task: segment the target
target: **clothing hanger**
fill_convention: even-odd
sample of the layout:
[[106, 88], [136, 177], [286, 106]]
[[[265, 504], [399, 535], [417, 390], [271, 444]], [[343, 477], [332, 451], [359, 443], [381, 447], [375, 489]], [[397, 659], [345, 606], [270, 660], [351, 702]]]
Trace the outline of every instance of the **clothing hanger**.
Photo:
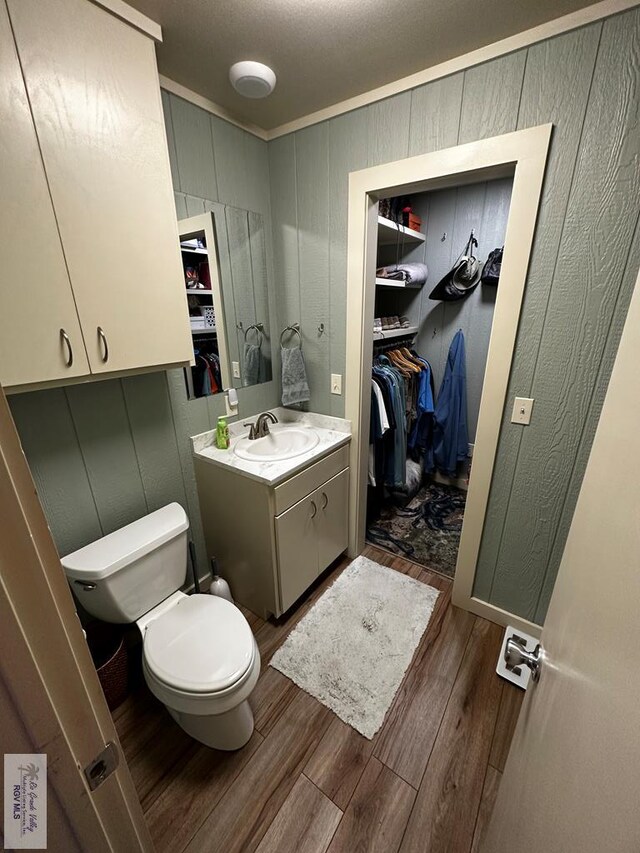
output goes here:
[[401, 352], [404, 357], [410, 364], [414, 365], [419, 373], [423, 368], [423, 364], [419, 361], [418, 357], [411, 352], [407, 347], [401, 347], [399, 351]]
[[416, 364], [406, 358], [402, 353], [401, 349], [396, 349], [390, 352], [390, 355], [395, 364], [401, 369], [410, 374], [418, 373], [422, 370]]
[[393, 366], [403, 375], [410, 375], [410, 371], [399, 355], [398, 350], [391, 350], [388, 352], [388, 356]]

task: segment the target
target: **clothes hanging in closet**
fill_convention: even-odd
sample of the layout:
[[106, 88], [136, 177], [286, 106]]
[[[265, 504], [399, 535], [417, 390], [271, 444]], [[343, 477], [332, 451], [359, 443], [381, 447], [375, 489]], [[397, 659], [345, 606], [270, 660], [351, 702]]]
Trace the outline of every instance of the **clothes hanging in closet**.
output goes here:
[[425, 453], [430, 442], [434, 393], [431, 367], [427, 361], [405, 347], [399, 347], [377, 356], [372, 368], [372, 376], [369, 473], [369, 482], [373, 485], [383, 485], [402, 490], [406, 485], [407, 453], [409, 449]]
[[192, 376], [194, 392], [195, 397], [207, 396], [217, 393], [222, 390], [222, 384], [219, 357], [217, 353], [211, 352], [205, 352], [200, 349], [195, 349], [194, 352], [196, 364], [192, 368]]
[[467, 413], [465, 347], [464, 334], [460, 329], [454, 337], [449, 349], [446, 366], [435, 409], [433, 432], [433, 464], [438, 471], [450, 477], [456, 477], [458, 464], [468, 459], [468, 436]]

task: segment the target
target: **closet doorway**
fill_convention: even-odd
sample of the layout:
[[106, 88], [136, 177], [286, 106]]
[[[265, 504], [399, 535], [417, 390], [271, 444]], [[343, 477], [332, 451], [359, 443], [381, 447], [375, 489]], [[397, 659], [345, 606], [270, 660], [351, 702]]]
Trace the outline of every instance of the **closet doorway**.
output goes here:
[[[352, 173], [349, 179], [349, 207], [346, 412], [353, 424], [349, 554], [361, 553], [366, 537], [376, 544], [454, 578], [453, 603], [499, 623], [531, 628], [530, 624], [472, 596], [477, 561], [552, 126], [545, 125]], [[498, 286], [479, 282], [488, 253], [504, 246]], [[462, 396], [467, 401], [466, 432], [455, 415], [447, 415], [447, 400]], [[466, 387], [460, 385], [459, 367], [466, 366]], [[395, 417], [394, 427], [384, 438], [386, 423]], [[463, 275], [447, 276], [454, 268]], [[459, 257], [478, 259], [466, 264]], [[428, 413], [432, 403], [436, 418]]]

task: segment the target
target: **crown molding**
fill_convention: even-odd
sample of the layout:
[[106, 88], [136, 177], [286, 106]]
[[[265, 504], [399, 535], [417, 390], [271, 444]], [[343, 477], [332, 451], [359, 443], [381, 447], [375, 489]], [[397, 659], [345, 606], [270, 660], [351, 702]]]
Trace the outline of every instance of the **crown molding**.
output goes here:
[[163, 75], [159, 75], [160, 85], [163, 89], [246, 131], [250, 133], [264, 141], [268, 141], [268, 132], [256, 125], [239, 120], [224, 108], [205, 97]]
[[150, 37], [157, 42], [162, 42], [162, 31], [161, 26], [154, 21], [130, 6], [122, 0], [91, 0], [94, 4], [103, 8], [112, 14]]
[[[160, 85], [166, 90], [251, 133], [264, 141], [269, 141], [417, 87], [514, 52], [534, 44], [626, 11], [640, 5], [640, 0], [603, 0], [597, 3], [439, 64], [345, 100], [268, 130], [236, 118], [223, 107], [160, 74]], [[107, 6], [121, 0], [100, 0], [100, 4]]]

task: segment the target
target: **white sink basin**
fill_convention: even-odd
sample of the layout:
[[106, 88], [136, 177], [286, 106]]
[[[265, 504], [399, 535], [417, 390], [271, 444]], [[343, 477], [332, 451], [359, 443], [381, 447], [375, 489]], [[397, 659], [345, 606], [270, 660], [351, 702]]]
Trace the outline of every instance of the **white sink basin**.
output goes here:
[[282, 424], [270, 425], [270, 434], [264, 437], [252, 440], [246, 437], [236, 440], [233, 449], [236, 455], [243, 459], [257, 462], [286, 460], [302, 454], [314, 448], [319, 443], [319, 436], [315, 430], [308, 427], [290, 426]]

